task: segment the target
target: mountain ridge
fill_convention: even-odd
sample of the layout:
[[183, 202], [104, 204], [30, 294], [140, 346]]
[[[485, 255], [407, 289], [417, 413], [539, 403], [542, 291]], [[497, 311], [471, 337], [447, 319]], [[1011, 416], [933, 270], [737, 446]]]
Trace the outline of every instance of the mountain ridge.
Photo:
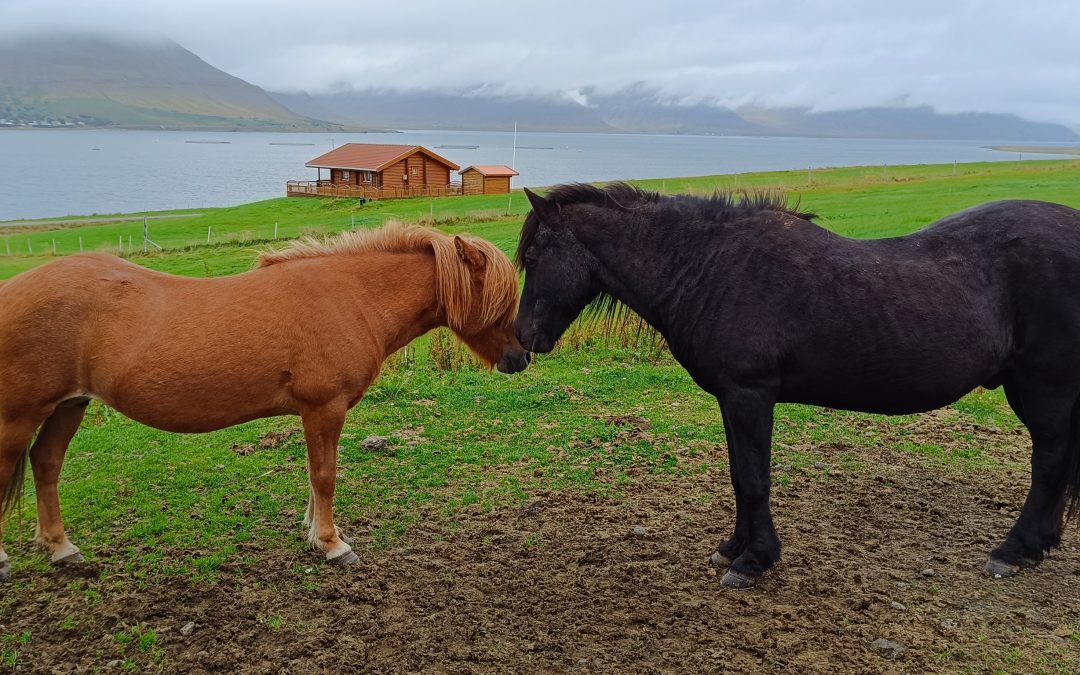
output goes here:
[[943, 115], [928, 107], [877, 107], [821, 112], [798, 107], [743, 106], [733, 109], [713, 101], [683, 102], [666, 97], [641, 81], [609, 93], [588, 86], [567, 97], [491, 95], [491, 87], [453, 91], [363, 89], [311, 94], [270, 92], [210, 65], [195, 54], [172, 41], [106, 37], [89, 33], [15, 38], [0, 41], [0, 127], [113, 127], [137, 129], [174, 129], [348, 132], [383, 129], [509, 130], [516, 121], [521, 131], [831, 137], [1016, 141], [1076, 141], [1078, 132], [1060, 124], [1027, 121], [1015, 115], [972, 112]]

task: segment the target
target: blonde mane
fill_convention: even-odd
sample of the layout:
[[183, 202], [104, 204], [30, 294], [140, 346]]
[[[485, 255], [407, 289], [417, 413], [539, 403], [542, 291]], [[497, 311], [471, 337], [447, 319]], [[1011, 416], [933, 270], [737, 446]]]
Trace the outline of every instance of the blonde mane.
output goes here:
[[405, 253], [432, 251], [435, 257], [436, 275], [436, 295], [451, 329], [459, 332], [470, 326], [510, 325], [516, 313], [519, 294], [518, 275], [508, 257], [493, 244], [479, 237], [460, 235], [461, 239], [477, 249], [486, 261], [483, 286], [478, 298], [474, 291], [470, 269], [458, 254], [453, 237], [431, 228], [391, 221], [381, 228], [349, 231], [322, 239], [307, 237], [297, 240], [285, 248], [261, 253], [257, 261], [260, 268], [295, 260], [336, 255], [360, 254], [370, 252]]

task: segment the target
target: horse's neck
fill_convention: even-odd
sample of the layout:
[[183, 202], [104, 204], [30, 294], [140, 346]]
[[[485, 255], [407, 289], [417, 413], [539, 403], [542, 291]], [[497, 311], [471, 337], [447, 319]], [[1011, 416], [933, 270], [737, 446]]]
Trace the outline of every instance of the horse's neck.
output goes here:
[[347, 292], [358, 304], [357, 308], [385, 356], [392, 354], [423, 334], [443, 323], [436, 295], [434, 258], [429, 255], [414, 253], [373, 253], [359, 257], [345, 256], [328, 263], [344, 272], [343, 277], [351, 280], [345, 283], [351, 286]]
[[631, 308], [651, 325], [663, 333], [671, 322], [669, 318], [677, 311], [680, 297], [680, 280], [684, 273], [676, 261], [665, 254], [671, 247], [669, 242], [666, 246], [658, 228], [649, 228], [626, 233], [630, 236], [618, 237], [588, 244], [590, 249], [600, 262], [603, 290]]

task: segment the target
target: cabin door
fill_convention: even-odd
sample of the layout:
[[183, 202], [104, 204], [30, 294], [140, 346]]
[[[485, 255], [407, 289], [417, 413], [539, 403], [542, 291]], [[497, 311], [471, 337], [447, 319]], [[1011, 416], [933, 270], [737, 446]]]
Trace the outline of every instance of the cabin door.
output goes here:
[[406, 159], [406, 183], [409, 190], [409, 194], [421, 194], [426, 184], [426, 180], [424, 163], [424, 159], [422, 155], [418, 153], [411, 156]]

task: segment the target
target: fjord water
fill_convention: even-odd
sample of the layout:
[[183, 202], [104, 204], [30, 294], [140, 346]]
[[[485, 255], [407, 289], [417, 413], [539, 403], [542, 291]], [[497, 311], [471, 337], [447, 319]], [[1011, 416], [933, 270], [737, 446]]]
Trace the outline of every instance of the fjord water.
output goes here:
[[514, 164], [520, 173], [513, 186], [544, 186], [563, 182], [668, 177], [840, 166], [1016, 160], [1018, 155], [986, 149], [994, 141], [965, 141], [548, 133], [518, 133], [515, 153], [513, 132], [412, 131], [400, 133], [337, 134], [102, 130], [0, 130], [0, 220], [224, 206], [284, 195], [287, 179], [314, 180], [316, 171], [303, 166], [309, 160], [346, 142], [420, 144], [464, 167], [471, 164]]

